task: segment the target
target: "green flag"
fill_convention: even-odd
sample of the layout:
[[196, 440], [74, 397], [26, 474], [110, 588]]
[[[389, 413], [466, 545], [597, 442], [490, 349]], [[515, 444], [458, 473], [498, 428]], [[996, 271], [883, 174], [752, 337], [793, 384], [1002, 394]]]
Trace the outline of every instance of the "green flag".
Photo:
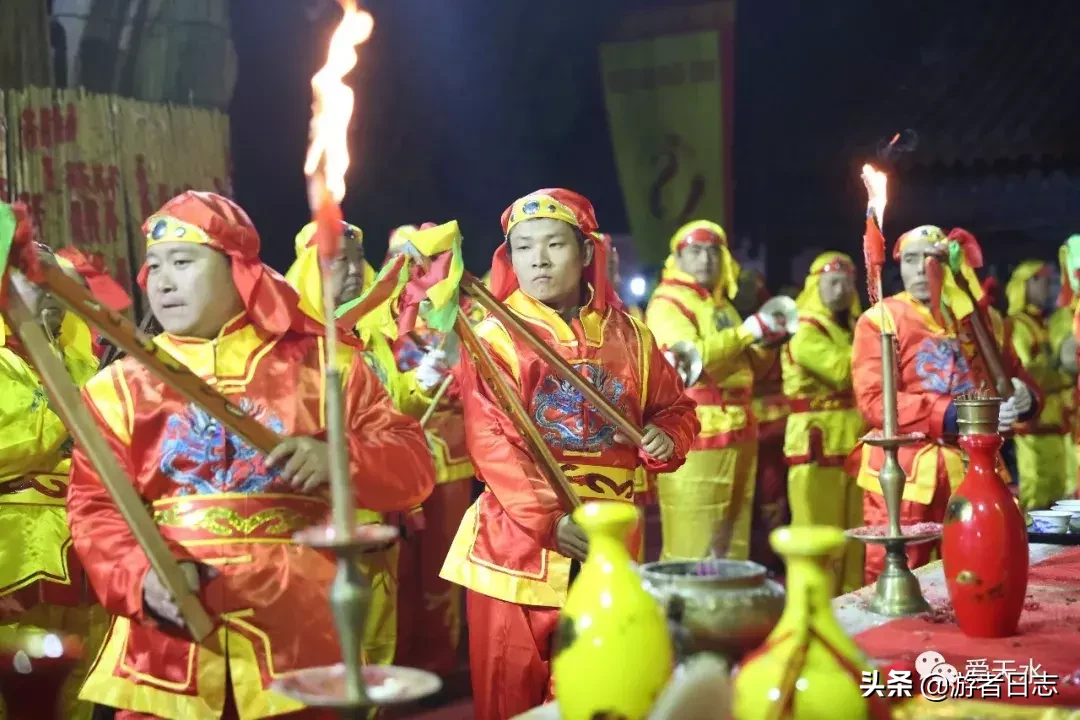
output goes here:
[[17, 226], [17, 220], [13, 209], [10, 205], [0, 202], [0, 279], [5, 275], [13, 243], [15, 233]]
[[620, 182], [637, 251], [644, 262], [659, 266], [668, 254], [668, 240], [677, 228], [691, 220], [707, 219], [725, 226], [727, 197], [724, 116], [730, 109], [724, 107], [720, 35], [716, 32], [700, 32], [639, 41], [604, 44], [601, 49], [607, 113]]

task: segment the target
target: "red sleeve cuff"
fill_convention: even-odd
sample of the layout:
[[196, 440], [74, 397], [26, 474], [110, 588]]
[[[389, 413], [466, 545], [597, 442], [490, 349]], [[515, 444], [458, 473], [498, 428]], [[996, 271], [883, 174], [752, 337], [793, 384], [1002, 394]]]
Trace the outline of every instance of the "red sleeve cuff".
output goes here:
[[549, 516], [552, 520], [550, 525], [547, 531], [544, 535], [545, 541], [541, 543], [544, 547], [552, 551], [558, 552], [558, 547], [556, 539], [558, 525], [562, 518], [568, 514], [560, 511], [553, 513]]
[[680, 455], [677, 450], [668, 461], [660, 461], [650, 456], [643, 451], [639, 449], [638, 454], [640, 465], [646, 469], [649, 473], [659, 473], [666, 474], [674, 472], [680, 468], [685, 462], [686, 458], [685, 454]]

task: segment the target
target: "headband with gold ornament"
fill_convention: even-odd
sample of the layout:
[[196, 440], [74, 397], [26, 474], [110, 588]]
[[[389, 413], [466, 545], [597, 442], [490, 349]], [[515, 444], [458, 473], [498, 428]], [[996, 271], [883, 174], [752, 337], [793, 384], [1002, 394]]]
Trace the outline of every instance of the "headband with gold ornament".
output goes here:
[[148, 248], [163, 242], [189, 242], [199, 244], [211, 245], [212, 241], [208, 234], [201, 228], [197, 226], [168, 215], [154, 215], [147, 220], [146, 225], [149, 229], [146, 239]]
[[580, 224], [577, 216], [572, 209], [558, 200], [548, 195], [531, 195], [520, 199], [512, 206], [505, 231], [507, 237], [513, 228], [522, 221], [541, 218], [553, 219], [565, 222], [576, 228], [580, 228]]
[[[304, 226], [297, 234], [294, 240], [295, 251], [298, 256], [305, 248], [317, 246], [317, 223], [311, 222]], [[356, 242], [358, 245], [362, 245], [364, 237], [363, 231], [359, 227], [343, 221], [340, 221], [343, 227], [342, 236]]]
[[899, 261], [904, 246], [909, 242], [918, 239], [925, 240], [933, 245], [944, 244], [948, 242], [948, 238], [944, 231], [939, 227], [930, 225], [923, 225], [915, 228], [906, 232], [898, 238], [894, 247], [893, 254], [893, 259]]

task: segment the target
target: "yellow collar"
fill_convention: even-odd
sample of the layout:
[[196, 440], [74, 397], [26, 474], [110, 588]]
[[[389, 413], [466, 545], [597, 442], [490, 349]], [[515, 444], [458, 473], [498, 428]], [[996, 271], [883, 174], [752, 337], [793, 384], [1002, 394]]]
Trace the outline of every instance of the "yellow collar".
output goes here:
[[229, 389], [241, 390], [251, 381], [259, 361], [277, 342], [281, 336], [267, 333], [251, 323], [245, 313], [241, 313], [225, 324], [216, 338], [210, 339], [185, 337], [163, 333], [155, 338], [156, 344], [206, 382], [224, 392]]
[[[572, 328], [557, 311], [532, 297], [519, 288], [508, 297], [505, 304], [529, 324], [545, 330], [561, 344], [573, 346], [577, 344], [577, 336]], [[602, 315], [590, 307], [593, 289], [590, 285], [585, 304], [580, 308], [578, 317], [584, 332], [586, 343], [590, 346], [598, 347], [602, 345], [604, 328], [611, 310], [609, 309]]]
[[942, 327], [934, 317], [928, 305], [916, 299], [906, 291], [902, 291], [893, 297], [913, 307], [928, 328], [934, 333], [950, 336], [956, 336], [957, 332], [956, 323], [948, 306], [943, 304], [942, 315], [948, 327]]

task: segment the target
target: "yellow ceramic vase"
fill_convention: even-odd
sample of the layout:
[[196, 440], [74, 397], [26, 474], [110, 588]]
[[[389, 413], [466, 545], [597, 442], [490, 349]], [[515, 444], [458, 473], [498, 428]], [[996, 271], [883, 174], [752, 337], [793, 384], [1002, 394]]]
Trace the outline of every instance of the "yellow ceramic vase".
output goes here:
[[587, 503], [572, 515], [589, 537], [589, 553], [563, 607], [555, 641], [555, 654], [552, 666], [556, 696], [563, 720], [588, 720], [598, 717], [644, 720], [666, 684], [672, 670], [673, 650], [662, 608], [644, 589], [626, 546], [628, 536], [640, 517], [633, 504], [614, 502]]
[[863, 654], [844, 632], [832, 612], [831, 605], [833, 564], [843, 551], [847, 539], [840, 529], [826, 526], [781, 527], [770, 535], [771, 545], [786, 561], [787, 600], [783, 615], [761, 648], [745, 660], [735, 676], [734, 717], [740, 720], [790, 719], [805, 720], [831, 719], [857, 720], [888, 715], [878, 700], [864, 698], [860, 689], [861, 673], [872, 668]]

